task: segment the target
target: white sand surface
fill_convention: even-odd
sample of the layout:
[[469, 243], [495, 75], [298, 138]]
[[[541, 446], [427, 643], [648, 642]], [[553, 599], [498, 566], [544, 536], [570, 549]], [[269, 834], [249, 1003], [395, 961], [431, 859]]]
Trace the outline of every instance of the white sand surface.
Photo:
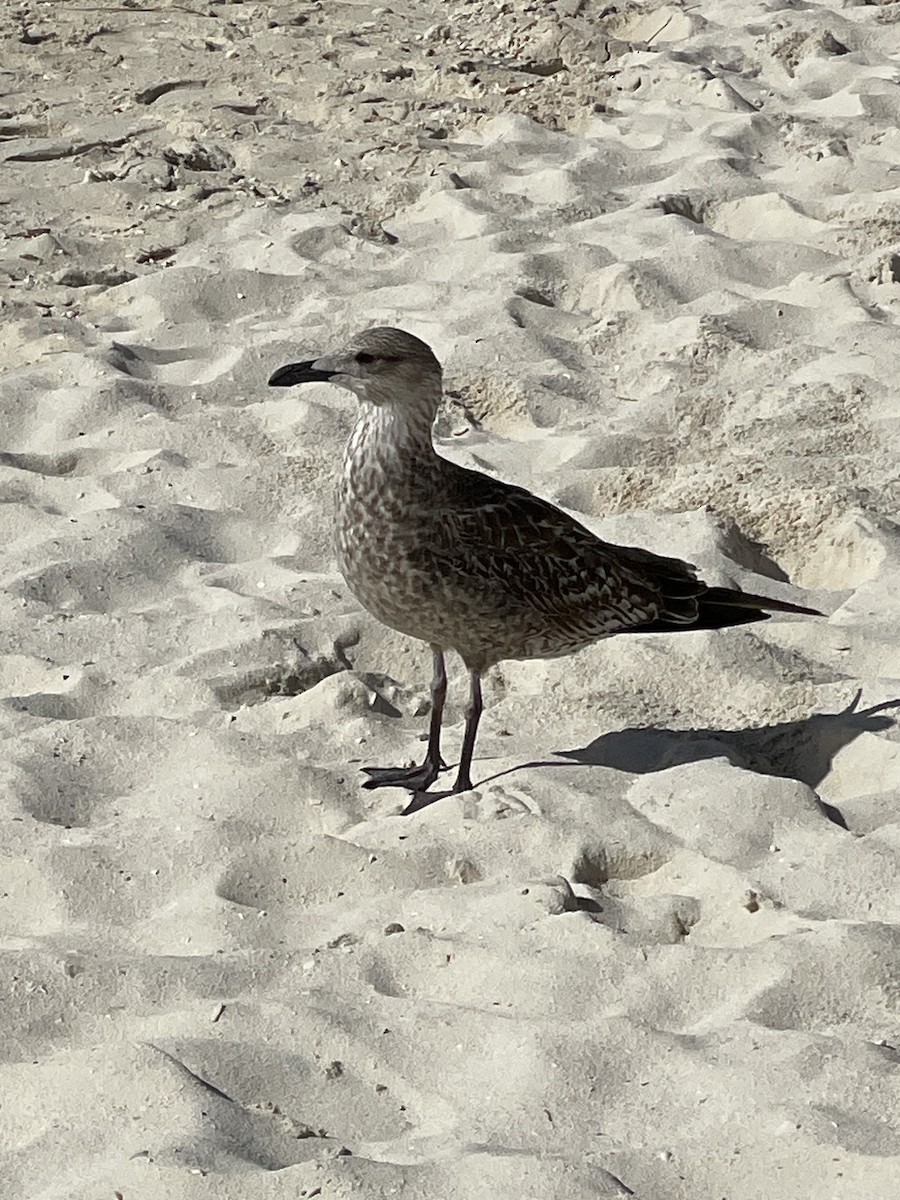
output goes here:
[[[2, 0], [0, 426], [0, 1197], [4, 1200], [248, 1200], [401, 1196], [421, 1200], [842, 1200], [897, 1200], [900, 1182], [900, 741], [889, 702], [900, 696], [900, 5], [706, 0], [690, 5], [398, 0], [391, 3]], [[402, 793], [360, 790], [360, 765], [415, 760], [426, 723], [429, 653], [363, 614], [338, 577], [329, 543], [330, 492], [355, 401], [327, 386], [270, 392], [268, 374], [372, 324], [397, 324], [428, 340], [445, 363], [448, 399], [438, 427], [441, 452], [541, 492], [610, 538], [689, 558], [711, 579], [817, 604], [828, 620], [780, 620], [717, 634], [619, 638], [565, 661], [502, 664], [488, 679], [473, 791], [401, 820]], [[453, 662], [445, 748], [456, 753], [465, 699], [462, 665]]]

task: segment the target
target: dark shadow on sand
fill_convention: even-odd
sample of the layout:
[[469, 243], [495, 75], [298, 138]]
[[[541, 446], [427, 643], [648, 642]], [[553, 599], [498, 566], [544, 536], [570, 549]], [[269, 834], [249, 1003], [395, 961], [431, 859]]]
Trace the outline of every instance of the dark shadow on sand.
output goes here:
[[[707, 729], [677, 730], [653, 727], [621, 730], [605, 734], [581, 748], [555, 751], [566, 763], [547, 761], [525, 763], [522, 767], [582, 765], [603, 766], [640, 775], [694, 762], [725, 756], [732, 764], [758, 773], [798, 780], [815, 790], [830, 771], [836, 754], [863, 733], [888, 731], [898, 720], [885, 714], [892, 708], [900, 708], [900, 699], [884, 702], [864, 710], [857, 710], [862, 694], [860, 690], [847, 708], [836, 713], [817, 714], [802, 720], [740, 730]], [[819, 799], [822, 814], [845, 830], [849, 828], [839, 809]]]

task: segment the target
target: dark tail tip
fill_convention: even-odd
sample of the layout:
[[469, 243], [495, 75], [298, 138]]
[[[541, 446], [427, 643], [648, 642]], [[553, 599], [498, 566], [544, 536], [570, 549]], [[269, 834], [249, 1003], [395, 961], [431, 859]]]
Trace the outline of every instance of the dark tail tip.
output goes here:
[[827, 615], [818, 610], [785, 601], [732, 589], [711, 587], [699, 597], [701, 610], [709, 606], [737, 609], [761, 610], [766, 615], [781, 612], [792, 614], [823, 617]]

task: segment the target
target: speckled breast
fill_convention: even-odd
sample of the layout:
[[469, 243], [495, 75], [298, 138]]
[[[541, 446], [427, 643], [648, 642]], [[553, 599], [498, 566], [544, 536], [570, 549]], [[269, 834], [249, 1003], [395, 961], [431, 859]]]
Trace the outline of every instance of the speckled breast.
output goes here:
[[428, 535], [422, 518], [413, 511], [411, 497], [390, 490], [373, 491], [367, 488], [362, 495], [346, 477], [338, 488], [335, 521], [335, 546], [338, 565], [351, 592], [371, 614], [388, 626], [418, 639], [452, 646], [455, 623], [448, 614], [442, 583], [428, 567], [427, 556], [422, 554], [422, 538]]

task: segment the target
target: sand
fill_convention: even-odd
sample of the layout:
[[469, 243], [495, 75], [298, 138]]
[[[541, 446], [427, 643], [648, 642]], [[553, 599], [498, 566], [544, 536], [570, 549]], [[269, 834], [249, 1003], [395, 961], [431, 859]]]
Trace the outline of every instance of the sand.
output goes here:
[[[900, 695], [900, 403], [900, 158], [897, 5], [498, 3], [19, 3], [2, 0], [0, 447], [0, 779], [0, 1194], [7, 1200], [288, 1200], [353, 1196], [451, 1200], [642, 1197], [646, 1200], [895, 1200], [900, 1173], [900, 743], [892, 704]], [[548, 496], [607, 537], [690, 558], [709, 579], [818, 605], [828, 620], [780, 620], [719, 634], [617, 639], [562, 662], [504, 663], [488, 677], [473, 791], [400, 820], [403, 793], [361, 791], [359, 766], [417, 759], [426, 722], [429, 651], [377, 625], [346, 592], [330, 551], [329, 496], [355, 401], [323, 384], [278, 394], [265, 385], [277, 365], [326, 350], [368, 323], [398, 324], [430, 342], [447, 366], [441, 452]], [[445, 748], [456, 753], [465, 702], [464, 670], [452, 661]]]

